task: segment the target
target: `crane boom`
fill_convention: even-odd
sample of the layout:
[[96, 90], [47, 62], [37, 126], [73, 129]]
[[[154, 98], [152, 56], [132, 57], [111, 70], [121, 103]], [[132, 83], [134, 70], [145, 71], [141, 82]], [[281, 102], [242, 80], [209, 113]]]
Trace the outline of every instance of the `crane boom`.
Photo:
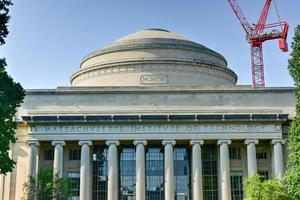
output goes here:
[[252, 32], [252, 28], [250, 24], [242, 11], [240, 7], [236, 1], [237, 0], [227, 0], [229, 3], [232, 9], [239, 20], [242, 26], [246, 32], [249, 37]]
[[250, 50], [251, 50], [252, 75], [252, 83], [254, 87], [265, 87], [264, 72], [263, 55], [262, 46], [263, 42], [268, 40], [279, 39], [279, 47], [282, 51], [286, 52], [288, 50], [286, 40], [289, 26], [287, 22], [279, 22], [270, 24], [266, 24], [268, 14], [272, 0], [266, 0], [265, 4], [263, 8], [257, 24], [252, 26], [248, 21], [245, 16], [241, 9], [236, 0], [227, 0], [227, 1], [237, 17], [246, 33], [249, 42], [251, 46]]
[[255, 30], [255, 36], [256, 36], [260, 35], [263, 31], [264, 27], [266, 23], [267, 18], [271, 3], [272, 0], [266, 0], [266, 2], [262, 11], [260, 17], [256, 26], [254, 30]]

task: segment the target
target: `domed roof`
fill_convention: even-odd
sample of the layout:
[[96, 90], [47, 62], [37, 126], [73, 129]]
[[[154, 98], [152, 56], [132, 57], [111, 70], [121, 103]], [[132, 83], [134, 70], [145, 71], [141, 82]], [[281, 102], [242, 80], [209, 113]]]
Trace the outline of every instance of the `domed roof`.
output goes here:
[[224, 57], [220, 54], [200, 44], [191, 41], [181, 36], [163, 29], [158, 29], [147, 29], [136, 32], [123, 37], [106, 46], [95, 51], [89, 54], [83, 59], [79, 69], [71, 78], [71, 84], [75, 86], [133, 86], [174, 85], [178, 86], [197, 85], [215, 85], [226, 84], [233, 85], [237, 82], [237, 77], [235, 73], [227, 67], [227, 63]]
[[135, 39], [153, 38], [157, 38], [164, 39], [162, 38], [169, 39], [188, 40], [177, 34], [176, 34], [164, 29], [154, 28], [148, 28], [150, 29], [146, 29], [130, 34], [125, 36], [115, 41], [115, 42], [119, 42], [124, 41]]

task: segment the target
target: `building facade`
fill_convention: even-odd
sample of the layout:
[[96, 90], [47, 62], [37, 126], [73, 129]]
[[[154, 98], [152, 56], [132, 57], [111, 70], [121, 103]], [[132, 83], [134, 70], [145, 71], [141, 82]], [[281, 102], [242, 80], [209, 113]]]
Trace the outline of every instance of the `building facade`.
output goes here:
[[242, 179], [256, 172], [268, 179], [275, 177], [282, 178], [288, 157], [286, 141], [289, 124], [295, 113], [294, 88], [262, 88], [258, 89], [247, 86], [236, 85], [237, 75], [228, 67], [224, 57], [204, 46], [162, 29], [147, 29], [126, 36], [86, 56], [82, 61], [79, 70], [71, 76], [71, 86], [54, 89], [44, 89], [26, 90], [27, 95], [17, 115], [18, 125], [17, 133], [18, 141], [11, 146], [10, 155], [17, 163], [13, 172], [0, 177], [0, 200], [17, 200], [23, 197], [22, 187], [28, 176], [35, 176], [39, 170], [51, 168], [60, 176], [69, 177], [72, 181], [73, 199], [88, 200], [236, 200], [244, 199]]

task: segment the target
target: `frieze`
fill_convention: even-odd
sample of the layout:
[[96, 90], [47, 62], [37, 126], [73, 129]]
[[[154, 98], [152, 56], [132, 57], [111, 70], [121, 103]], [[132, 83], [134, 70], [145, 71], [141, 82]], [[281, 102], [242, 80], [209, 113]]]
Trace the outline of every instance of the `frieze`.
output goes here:
[[225, 133], [223, 134], [230, 133], [281, 133], [281, 125], [265, 124], [222, 124], [224, 125], [204, 124], [179, 125], [171, 124], [167, 124], [165, 125], [79, 125], [47, 126], [38, 125], [30, 127], [30, 134], [95, 134], [118, 133], [132, 133], [130, 134], [139, 133]]
[[[147, 66], [147, 63], [143, 60], [144, 64], [143, 69], [139, 68], [140, 66], [129, 65], [105, 66], [100, 65], [94, 66], [94, 69], [86, 71], [76, 75], [72, 79], [72, 84], [78, 83], [84, 80], [90, 79], [114, 73], [118, 73], [137, 72], [145, 70], [148, 71], [150, 70], [153, 71], [163, 70], [161, 71], [168, 70], [174, 70], [180, 72], [193, 72], [205, 74], [227, 80], [233, 83], [237, 82], [236, 81], [236, 75], [229, 68], [225, 68], [215, 63], [209, 63], [211, 62], [197, 60], [197, 62], [193, 61], [181, 61], [182, 64], [192, 65], [196, 66], [194, 67], [184, 68], [180, 66], [178, 67], [172, 67], [161, 65], [157, 68], [156, 66], [151, 65]], [[164, 64], [168, 63], [169, 64], [173, 62], [169, 61], [165, 61]], [[200, 64], [201, 64], [203, 68], [195, 67]], [[178, 60], [177, 63], [178, 65]]]

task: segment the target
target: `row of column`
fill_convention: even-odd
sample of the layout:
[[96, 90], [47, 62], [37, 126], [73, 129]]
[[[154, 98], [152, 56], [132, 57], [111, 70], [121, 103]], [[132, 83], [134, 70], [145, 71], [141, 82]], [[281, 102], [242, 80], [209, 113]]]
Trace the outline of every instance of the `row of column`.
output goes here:
[[[221, 190], [222, 200], [230, 200], [231, 198], [230, 174], [229, 155], [229, 147], [227, 147], [231, 144], [231, 140], [218, 140], [218, 145], [220, 145], [220, 160], [221, 182]], [[278, 179], [282, 179], [283, 178], [284, 170], [283, 151], [282, 146], [285, 142], [285, 140], [280, 139], [276, 139], [271, 141], [272, 146], [273, 144], [274, 169], [275, 175]], [[247, 146], [247, 158], [248, 176], [250, 176], [257, 172], [257, 168], [256, 151], [255, 145], [259, 143], [259, 140], [255, 140], [251, 139], [253, 140], [245, 140], [245, 142], [244, 142]]]
[[[119, 145], [119, 141], [107, 141], [108, 149], [108, 200], [118, 200], [119, 183], [118, 156], [117, 146]], [[202, 140], [191, 140], [190, 143], [192, 146], [192, 192], [193, 200], [203, 200], [202, 173], [201, 146], [205, 142]], [[173, 147], [176, 143], [175, 140], [163, 140], [162, 143], [164, 146], [164, 174], [164, 184], [165, 199], [174, 200], [174, 172], [173, 151]], [[221, 190], [222, 200], [231, 200], [230, 172], [229, 159], [229, 145], [231, 144], [231, 140], [218, 140], [217, 144], [220, 145], [220, 164]], [[93, 143], [90, 141], [78, 141], [81, 148], [80, 181], [80, 200], [90, 199], [90, 147]], [[147, 145], [147, 141], [139, 140], [133, 142], [136, 147], [136, 200], [145, 200], [146, 194], [145, 152], [145, 146]], [[274, 151], [274, 168], [275, 174], [280, 180], [283, 176], [283, 167], [284, 169], [282, 144], [284, 144], [284, 140], [272, 140]], [[54, 155], [54, 161], [53, 166], [54, 172], [58, 177], [62, 177], [63, 167], [63, 147], [66, 143], [63, 141], [53, 141], [51, 145], [55, 146]], [[245, 144], [247, 145], [247, 157], [248, 175], [252, 175], [257, 172], [256, 151], [255, 145], [258, 144], [258, 140], [245, 140]], [[38, 141], [29, 141], [28, 170], [28, 176], [36, 176], [38, 148], [39, 144]]]

